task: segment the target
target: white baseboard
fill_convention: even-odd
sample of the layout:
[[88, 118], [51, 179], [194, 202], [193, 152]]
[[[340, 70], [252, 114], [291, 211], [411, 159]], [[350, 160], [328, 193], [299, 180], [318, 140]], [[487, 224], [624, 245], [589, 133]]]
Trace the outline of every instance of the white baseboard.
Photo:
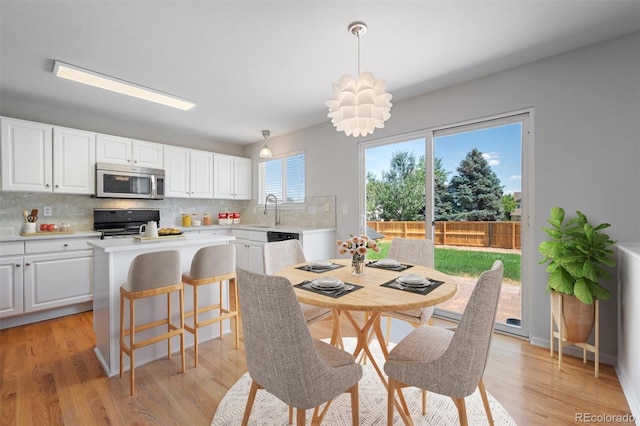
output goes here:
[[631, 411], [631, 413], [634, 417], [636, 422], [640, 419], [640, 394], [636, 383], [635, 387], [630, 378], [625, 372], [623, 367], [619, 366], [615, 368], [620, 382], [620, 383], [626, 398]]

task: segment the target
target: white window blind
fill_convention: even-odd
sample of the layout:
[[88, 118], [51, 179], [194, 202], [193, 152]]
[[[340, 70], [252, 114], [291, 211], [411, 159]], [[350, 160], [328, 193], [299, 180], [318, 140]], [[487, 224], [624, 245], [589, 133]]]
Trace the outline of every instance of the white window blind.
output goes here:
[[304, 203], [305, 197], [305, 155], [302, 153], [292, 155], [261, 162], [259, 165], [259, 184], [260, 192], [259, 203], [263, 203], [268, 194], [274, 194], [280, 202], [287, 203]]

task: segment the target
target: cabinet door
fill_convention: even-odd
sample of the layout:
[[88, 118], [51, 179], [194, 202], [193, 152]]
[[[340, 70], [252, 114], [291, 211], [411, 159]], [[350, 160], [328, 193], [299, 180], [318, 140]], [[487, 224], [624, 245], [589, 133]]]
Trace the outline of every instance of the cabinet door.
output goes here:
[[93, 300], [92, 250], [85, 250], [74, 252], [46, 255], [24, 256], [24, 312], [31, 312], [74, 304]]
[[250, 267], [249, 256], [249, 246], [246, 242], [236, 241], [231, 242], [236, 248], [236, 266], [245, 270], [251, 271]]
[[115, 164], [131, 165], [132, 140], [130, 139], [116, 136], [101, 134], [97, 134], [96, 151], [96, 161]]
[[6, 191], [41, 192], [52, 192], [52, 126], [39, 123], [3, 118], [1, 122], [1, 133], [2, 189]]
[[214, 198], [221, 199], [232, 199], [234, 192], [233, 185], [234, 177], [233, 156], [218, 154], [214, 154]]
[[54, 185], [53, 192], [58, 193], [85, 194], [95, 194], [95, 156], [96, 137], [94, 133], [79, 130], [55, 127], [53, 133], [53, 157]]
[[190, 195], [190, 149], [166, 145], [164, 146], [165, 170], [165, 196], [176, 198], [188, 198]]
[[262, 244], [250, 244], [249, 247], [249, 270], [255, 273], [264, 274], [264, 266], [263, 255]]
[[163, 152], [163, 145], [158, 143], [136, 140], [134, 140], [132, 146], [132, 151], [133, 165], [143, 167], [160, 169], [164, 169]]
[[23, 304], [23, 257], [15, 257], [13, 258], [0, 258], [0, 317], [7, 317], [23, 313], [24, 309]]
[[252, 199], [252, 160], [248, 158], [236, 157], [234, 160], [234, 187], [235, 199], [239, 199], [248, 200]]
[[190, 183], [191, 197], [198, 198], [213, 198], [213, 153], [205, 151], [191, 150], [191, 160]]

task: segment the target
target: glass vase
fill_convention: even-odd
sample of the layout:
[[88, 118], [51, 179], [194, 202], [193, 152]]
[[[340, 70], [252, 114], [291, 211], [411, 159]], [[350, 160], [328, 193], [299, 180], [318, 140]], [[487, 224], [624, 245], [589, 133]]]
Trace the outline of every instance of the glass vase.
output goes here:
[[354, 253], [352, 260], [352, 275], [355, 276], [362, 276], [364, 275], [365, 267], [365, 255], [355, 254]]

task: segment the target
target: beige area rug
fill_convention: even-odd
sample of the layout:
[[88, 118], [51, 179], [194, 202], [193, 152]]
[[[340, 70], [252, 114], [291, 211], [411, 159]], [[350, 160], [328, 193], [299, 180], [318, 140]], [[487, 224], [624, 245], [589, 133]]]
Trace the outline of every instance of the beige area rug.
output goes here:
[[[387, 393], [374, 368], [368, 363], [363, 365], [363, 376], [359, 383], [360, 425], [386, 425], [387, 413]], [[427, 393], [427, 415], [421, 416], [421, 397], [420, 390], [413, 388], [405, 388], [404, 393], [415, 425], [459, 425], [457, 410], [451, 398], [432, 393]], [[227, 393], [219, 404], [211, 426], [223, 426], [240, 425], [245, 407], [251, 382], [248, 372], [240, 378]], [[265, 426], [288, 426], [288, 407], [281, 401], [264, 390], [258, 390], [248, 425]], [[351, 407], [349, 394], [345, 393], [334, 399], [322, 424], [328, 426], [351, 425]], [[479, 392], [477, 391], [465, 399], [469, 425], [488, 425], [487, 419]], [[488, 394], [489, 401], [495, 425], [516, 425], [515, 421], [497, 400]], [[380, 366], [385, 363], [377, 342], [372, 342], [372, 351]], [[346, 351], [352, 351], [355, 347], [355, 338], [344, 338]], [[394, 424], [403, 424], [396, 410]], [[307, 411], [307, 424], [310, 424], [312, 410]]]

